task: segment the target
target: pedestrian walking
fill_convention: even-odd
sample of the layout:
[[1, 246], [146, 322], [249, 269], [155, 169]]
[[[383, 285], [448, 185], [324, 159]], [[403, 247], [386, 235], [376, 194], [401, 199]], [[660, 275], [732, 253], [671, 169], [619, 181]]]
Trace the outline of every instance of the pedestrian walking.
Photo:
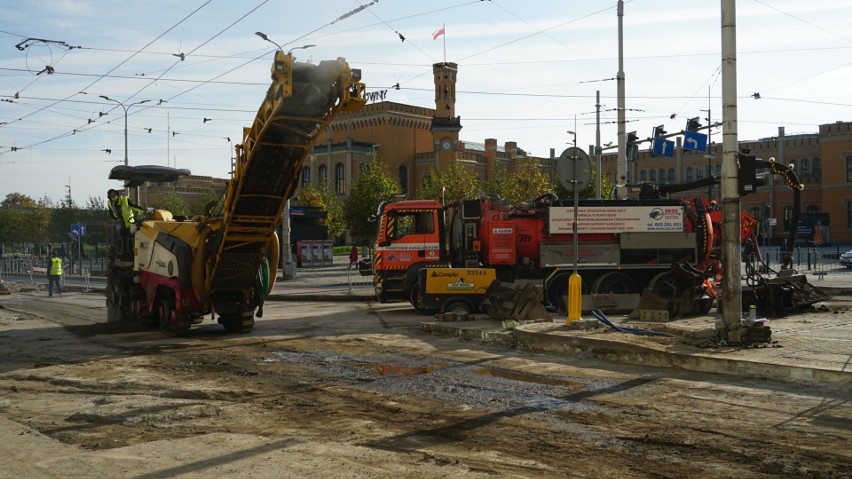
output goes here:
[[352, 269], [353, 264], [357, 264], [358, 258], [358, 252], [357, 248], [354, 244], [350, 250], [349, 259], [350, 260], [348, 269]]
[[54, 250], [51, 254], [50, 261], [47, 270], [49, 285], [48, 287], [49, 297], [53, 297], [53, 286], [55, 282], [58, 295], [62, 297], [62, 291], [60, 281], [62, 273], [62, 260], [59, 256], [57, 251]]

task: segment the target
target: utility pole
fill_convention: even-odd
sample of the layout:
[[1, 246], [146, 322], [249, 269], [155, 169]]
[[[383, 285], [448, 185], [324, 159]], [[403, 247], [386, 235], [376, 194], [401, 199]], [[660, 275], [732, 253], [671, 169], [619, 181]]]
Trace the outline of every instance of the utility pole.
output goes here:
[[618, 29], [618, 62], [617, 85], [617, 95], [618, 149], [616, 175], [615, 181], [617, 196], [620, 200], [627, 195], [623, 191], [624, 186], [619, 187], [623, 177], [626, 178], [626, 140], [625, 81], [625, 76], [623, 68], [623, 27], [624, 5], [623, 0], [618, 0], [617, 5]]
[[[707, 160], [707, 175], [708, 177], [712, 176], [712, 161], [713, 157], [711, 143], [712, 145], [712, 126], [710, 98], [710, 87], [708, 84], [708, 110], [700, 110], [708, 112], [706, 119], [708, 126], [708, 139], [704, 155]], [[713, 198], [713, 188], [712, 184], [708, 184], [708, 189], [707, 198], [708, 204]]]
[[600, 120], [600, 110], [601, 106], [600, 101], [600, 93], [599, 89], [596, 93], [596, 139], [595, 150], [594, 150], [596, 162], [596, 189], [597, 193], [596, 198], [601, 200], [602, 196], [602, 156], [601, 143]]
[[[777, 148], [778, 152], [778, 156], [777, 160], [779, 164], [786, 164], [784, 147], [785, 141], [785, 127], [781, 126], [778, 129]], [[775, 203], [774, 180], [773, 176], [769, 175], [768, 179], [769, 183], [769, 210], [772, 218], [777, 218], [777, 211]], [[771, 244], [774, 235], [773, 234], [774, 226], [768, 226], [769, 243]]]
[[743, 339], [744, 330], [741, 326], [742, 308], [742, 287], [740, 271], [741, 257], [740, 232], [741, 228], [738, 183], [738, 142], [737, 119], [736, 16], [735, 0], [722, 0], [721, 22], [722, 60], [723, 149], [721, 191], [722, 214], [723, 276], [723, 287], [722, 296], [724, 332], [726, 338], [731, 342], [740, 343]]

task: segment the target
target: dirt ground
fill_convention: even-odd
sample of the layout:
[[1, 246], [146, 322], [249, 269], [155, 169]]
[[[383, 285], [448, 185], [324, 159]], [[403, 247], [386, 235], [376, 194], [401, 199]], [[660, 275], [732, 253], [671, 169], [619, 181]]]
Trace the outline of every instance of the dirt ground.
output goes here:
[[549, 356], [426, 335], [418, 330], [422, 318], [403, 306], [353, 303], [267, 303], [265, 314], [250, 335], [235, 335], [208, 321], [180, 339], [123, 325], [106, 324], [102, 295], [71, 292], [60, 298], [47, 298], [43, 292], [19, 291], [0, 298], [0, 476], [42, 477], [425, 478], [535, 478], [578, 477], [659, 478], [845, 478], [852, 477], [852, 393], [846, 389], [809, 387], [661, 369], [626, 367], [581, 357]]

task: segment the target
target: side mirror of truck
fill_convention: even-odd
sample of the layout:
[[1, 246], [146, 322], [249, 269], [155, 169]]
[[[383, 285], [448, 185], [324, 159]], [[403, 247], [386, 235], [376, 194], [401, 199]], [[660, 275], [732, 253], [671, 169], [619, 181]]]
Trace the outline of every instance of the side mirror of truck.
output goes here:
[[391, 243], [390, 240], [385, 240], [378, 242], [378, 246], [384, 247], [389, 246], [390, 246]]

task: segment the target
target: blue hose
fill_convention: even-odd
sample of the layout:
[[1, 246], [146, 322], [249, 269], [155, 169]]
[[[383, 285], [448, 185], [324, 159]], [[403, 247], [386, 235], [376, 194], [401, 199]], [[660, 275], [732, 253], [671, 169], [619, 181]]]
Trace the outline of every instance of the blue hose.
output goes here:
[[626, 327], [618, 326], [613, 323], [599, 310], [593, 310], [592, 313], [600, 322], [618, 332], [628, 333], [645, 336], [666, 336], [670, 337], [675, 335], [667, 333], [649, 330], [636, 327]]

